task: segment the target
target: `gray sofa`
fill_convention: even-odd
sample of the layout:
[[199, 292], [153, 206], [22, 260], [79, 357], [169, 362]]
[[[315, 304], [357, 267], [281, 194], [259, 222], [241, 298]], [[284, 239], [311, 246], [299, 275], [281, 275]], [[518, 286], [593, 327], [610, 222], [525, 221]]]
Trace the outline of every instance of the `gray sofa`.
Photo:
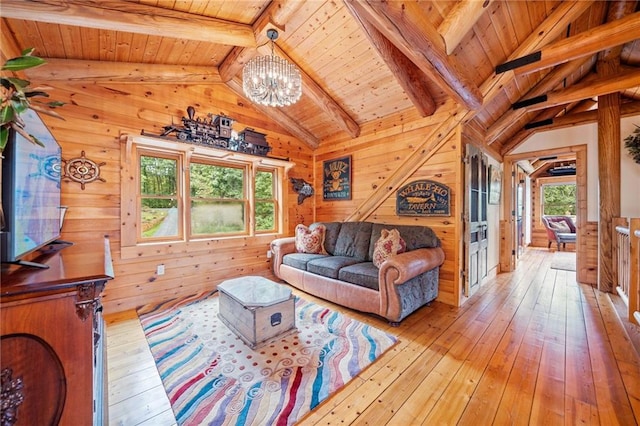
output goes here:
[[[326, 232], [324, 242], [325, 254], [296, 253], [294, 237], [278, 238], [271, 243], [273, 268], [275, 275], [293, 286], [313, 295], [359, 311], [373, 313], [388, 319], [393, 324], [397, 324], [408, 315], [436, 298], [438, 294], [439, 267], [444, 262], [444, 253], [439, 239], [431, 228], [423, 226], [395, 225], [366, 222], [325, 222]], [[375, 244], [380, 237], [382, 229], [397, 229], [406, 244], [406, 252], [392, 256], [377, 267], [372, 262]], [[310, 225], [311, 230], [319, 224]]]

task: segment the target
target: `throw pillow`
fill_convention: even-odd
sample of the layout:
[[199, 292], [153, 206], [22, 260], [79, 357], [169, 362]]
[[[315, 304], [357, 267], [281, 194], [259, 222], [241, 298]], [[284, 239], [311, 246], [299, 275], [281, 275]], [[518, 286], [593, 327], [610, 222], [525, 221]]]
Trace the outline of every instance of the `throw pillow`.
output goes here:
[[381, 236], [375, 244], [373, 256], [373, 262], [375, 266], [379, 268], [382, 263], [388, 258], [396, 254], [403, 253], [406, 249], [406, 243], [401, 237], [399, 232], [396, 228], [391, 230], [383, 229], [381, 231]]
[[551, 227], [553, 229], [559, 233], [571, 233], [571, 231], [568, 225], [564, 221], [560, 221], [554, 222], [556, 221], [552, 221], [548, 223]]
[[320, 224], [311, 229], [303, 224], [298, 224], [295, 229], [295, 243], [296, 251], [300, 253], [320, 254], [325, 252], [324, 249], [324, 240], [326, 231], [326, 227], [324, 225]]

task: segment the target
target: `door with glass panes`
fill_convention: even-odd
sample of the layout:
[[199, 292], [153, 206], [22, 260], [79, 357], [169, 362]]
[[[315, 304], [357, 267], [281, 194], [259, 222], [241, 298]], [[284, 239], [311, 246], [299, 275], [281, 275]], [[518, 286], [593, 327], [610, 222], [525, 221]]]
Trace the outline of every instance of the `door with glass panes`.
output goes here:
[[479, 288], [482, 281], [487, 275], [488, 235], [487, 209], [488, 199], [488, 158], [479, 149], [467, 143], [465, 159], [465, 186], [464, 245], [465, 259], [464, 282], [464, 293], [468, 298]]

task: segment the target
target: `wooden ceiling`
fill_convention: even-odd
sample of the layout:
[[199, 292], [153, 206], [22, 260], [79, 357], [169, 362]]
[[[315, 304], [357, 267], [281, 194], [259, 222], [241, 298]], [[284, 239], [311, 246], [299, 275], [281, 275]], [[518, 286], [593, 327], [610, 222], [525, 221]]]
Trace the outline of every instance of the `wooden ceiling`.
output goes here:
[[[241, 95], [242, 66], [253, 56], [270, 52], [265, 30], [278, 28], [277, 53], [298, 65], [303, 74], [303, 97], [296, 105], [283, 108], [259, 108], [309, 146], [316, 147], [337, 134], [355, 138], [364, 124], [400, 113], [429, 116], [452, 100], [472, 111], [464, 120], [486, 136], [486, 144], [495, 152], [504, 156], [541, 126], [565, 126], [594, 120], [598, 95], [621, 92], [623, 115], [640, 113], [640, 8], [637, 1], [503, 1], [493, 0], [425, 1], [214, 0], [68, 0], [2, 0], [0, 14], [17, 47], [34, 47], [37, 55], [48, 59], [47, 66], [31, 70], [27, 75], [35, 81], [63, 80], [108, 82], [199, 83], [226, 84]], [[522, 59], [525, 65], [513, 68], [508, 61]], [[496, 67], [507, 69], [496, 74]]]

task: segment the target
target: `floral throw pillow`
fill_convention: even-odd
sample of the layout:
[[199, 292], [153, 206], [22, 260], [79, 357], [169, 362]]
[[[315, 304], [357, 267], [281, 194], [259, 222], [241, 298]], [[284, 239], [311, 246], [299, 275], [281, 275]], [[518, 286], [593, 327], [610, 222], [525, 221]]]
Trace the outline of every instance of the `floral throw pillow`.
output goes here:
[[382, 263], [389, 257], [406, 251], [406, 243], [401, 237], [399, 232], [396, 228], [391, 230], [383, 229], [381, 231], [381, 236], [374, 245], [373, 260], [374, 265], [379, 268]]
[[325, 252], [324, 249], [324, 240], [326, 231], [326, 227], [321, 224], [315, 226], [313, 230], [302, 224], [298, 224], [295, 229], [295, 243], [296, 251], [300, 253], [320, 254]]

